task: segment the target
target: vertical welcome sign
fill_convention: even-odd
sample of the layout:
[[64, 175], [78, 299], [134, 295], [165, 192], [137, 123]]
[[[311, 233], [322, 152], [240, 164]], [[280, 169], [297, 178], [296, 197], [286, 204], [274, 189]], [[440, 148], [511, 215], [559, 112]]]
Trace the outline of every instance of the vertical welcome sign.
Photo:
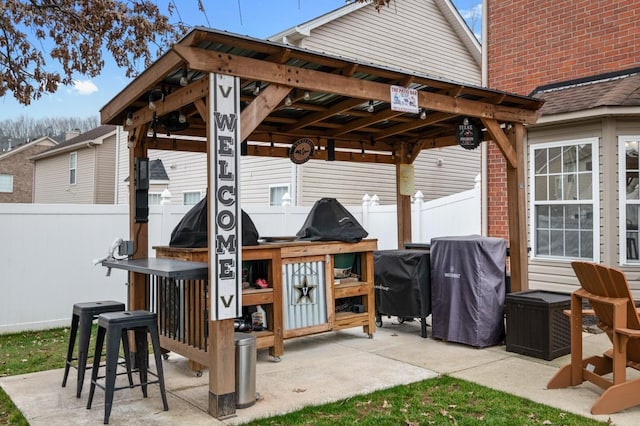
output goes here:
[[230, 76], [210, 73], [209, 78], [209, 133], [208, 137], [209, 191], [209, 256], [211, 320], [218, 320], [235, 318], [242, 315], [241, 260], [241, 215], [239, 195], [240, 127], [239, 123], [240, 111], [240, 91], [239, 78]]

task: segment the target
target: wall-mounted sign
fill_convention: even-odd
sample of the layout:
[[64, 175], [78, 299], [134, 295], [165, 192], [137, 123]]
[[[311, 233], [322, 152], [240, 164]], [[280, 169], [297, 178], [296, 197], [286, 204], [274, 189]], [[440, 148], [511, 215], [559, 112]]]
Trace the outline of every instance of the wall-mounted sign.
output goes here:
[[242, 265], [241, 216], [239, 195], [240, 157], [238, 148], [240, 137], [240, 81], [238, 77], [210, 73], [209, 82], [211, 100], [209, 122], [208, 154], [210, 158], [209, 179], [209, 216], [208, 223], [209, 235], [210, 305], [210, 319], [215, 320], [231, 319], [242, 315]]
[[415, 89], [411, 89], [400, 86], [395, 86], [390, 86], [391, 106], [391, 110], [410, 113], [419, 113], [418, 96], [418, 91]]
[[465, 117], [460, 124], [458, 124], [456, 131], [456, 142], [462, 147], [470, 150], [474, 149], [478, 147], [482, 139], [481, 131], [479, 127], [475, 125], [472, 121]]
[[415, 172], [413, 164], [400, 164], [399, 169], [399, 187], [401, 195], [413, 195], [415, 192]]
[[301, 138], [293, 143], [290, 149], [289, 156], [292, 162], [296, 164], [302, 164], [308, 161], [312, 157], [315, 148], [312, 140], [307, 138]]

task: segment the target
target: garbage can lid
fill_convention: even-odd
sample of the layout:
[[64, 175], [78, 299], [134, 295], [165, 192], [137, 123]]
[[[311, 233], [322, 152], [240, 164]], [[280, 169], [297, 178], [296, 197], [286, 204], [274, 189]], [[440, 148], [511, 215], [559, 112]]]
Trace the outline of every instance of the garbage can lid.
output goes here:
[[246, 346], [255, 344], [256, 340], [255, 336], [249, 333], [237, 332], [235, 332], [235, 346]]

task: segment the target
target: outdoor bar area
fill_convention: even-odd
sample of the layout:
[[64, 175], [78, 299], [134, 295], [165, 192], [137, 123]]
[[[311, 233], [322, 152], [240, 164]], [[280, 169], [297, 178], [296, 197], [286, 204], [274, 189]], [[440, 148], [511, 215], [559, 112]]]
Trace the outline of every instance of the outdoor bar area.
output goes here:
[[[104, 261], [103, 266], [128, 270], [128, 310], [149, 310], [157, 314], [161, 348], [187, 357], [193, 371], [209, 370], [209, 414], [220, 419], [236, 412], [235, 344], [235, 321], [249, 308], [261, 307], [265, 313], [265, 328], [251, 332], [259, 349], [266, 348], [275, 361], [285, 355], [284, 340], [327, 331], [361, 326], [364, 338], [375, 338], [374, 255], [378, 245], [375, 239], [359, 238], [351, 241], [304, 238], [265, 238], [253, 245], [243, 244], [239, 173], [241, 155], [289, 158], [295, 165], [310, 161], [340, 161], [393, 164], [396, 170], [398, 247], [411, 242], [411, 165], [421, 150], [456, 145], [471, 148], [483, 141], [494, 141], [506, 158], [508, 179], [511, 291], [527, 290], [524, 125], [536, 122], [540, 100], [336, 57], [285, 45], [196, 27], [101, 109], [101, 123], [123, 125], [129, 133], [130, 216], [130, 236], [135, 248], [129, 259]], [[208, 162], [207, 247], [158, 246], [148, 251], [148, 153], [150, 149], [207, 153]], [[335, 276], [346, 254], [357, 279], [343, 280]], [[242, 286], [252, 268], [260, 272], [261, 288]], [[349, 300], [349, 310], [340, 309]]]

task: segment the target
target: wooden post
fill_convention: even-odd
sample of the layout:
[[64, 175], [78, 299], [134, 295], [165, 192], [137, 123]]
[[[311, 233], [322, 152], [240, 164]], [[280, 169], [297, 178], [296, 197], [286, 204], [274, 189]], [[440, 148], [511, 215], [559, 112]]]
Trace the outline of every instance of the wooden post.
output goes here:
[[406, 144], [403, 143], [400, 147], [399, 159], [396, 163], [396, 186], [397, 208], [397, 227], [398, 249], [403, 249], [406, 242], [411, 242], [411, 196], [401, 194], [400, 186], [401, 184], [401, 164], [410, 164], [407, 160], [408, 154]]
[[524, 125], [515, 123], [507, 133], [507, 137], [516, 154], [516, 167], [507, 162], [507, 181], [510, 255], [511, 281], [511, 291], [516, 292], [528, 290], [528, 266], [526, 216], [526, 195], [524, 149]]
[[[129, 206], [130, 238], [134, 243], [134, 254], [131, 258], [138, 259], [143, 259], [148, 257], [148, 223], [135, 223], [136, 194], [135, 187], [135, 157], [147, 157], [147, 147], [145, 141], [148, 125], [144, 125], [129, 131]], [[146, 305], [147, 275], [139, 273], [131, 272], [129, 274], [128, 304], [127, 305], [129, 310], [146, 309], [150, 309]]]
[[235, 342], [234, 319], [224, 319], [226, 320], [209, 321], [209, 336], [208, 340], [209, 362], [209, 414], [217, 418], [221, 418], [235, 414]]

